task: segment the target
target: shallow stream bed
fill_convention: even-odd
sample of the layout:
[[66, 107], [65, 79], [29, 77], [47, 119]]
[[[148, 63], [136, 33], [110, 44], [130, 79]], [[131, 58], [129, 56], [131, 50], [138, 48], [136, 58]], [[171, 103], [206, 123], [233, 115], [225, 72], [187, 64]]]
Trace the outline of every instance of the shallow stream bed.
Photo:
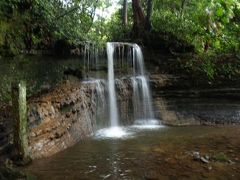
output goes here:
[[[240, 179], [240, 130], [239, 126], [189, 126], [187, 127], [163, 127], [152, 129], [142, 129], [134, 127], [126, 128], [128, 135], [121, 138], [106, 138], [99, 136], [95, 136], [79, 143], [72, 147], [49, 158], [39, 160], [35, 160], [32, 164], [23, 170], [32, 173], [40, 179], [120, 179], [225, 179]], [[200, 159], [193, 157], [193, 153], [199, 153], [200, 157], [208, 158], [208, 162], [204, 162]]]

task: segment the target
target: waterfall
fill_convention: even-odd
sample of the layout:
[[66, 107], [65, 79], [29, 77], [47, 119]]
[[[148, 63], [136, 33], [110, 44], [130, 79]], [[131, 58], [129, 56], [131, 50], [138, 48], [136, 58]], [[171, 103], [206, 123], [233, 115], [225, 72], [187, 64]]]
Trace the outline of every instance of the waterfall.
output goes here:
[[[114, 63], [120, 63], [116, 60], [120, 60], [121, 68], [123, 68], [122, 64], [124, 59], [123, 57], [125, 53], [123, 49], [127, 49], [126, 56], [127, 62], [125, 63], [129, 64], [129, 60], [132, 67], [131, 79], [133, 91], [133, 95], [132, 99], [133, 105], [133, 111], [135, 123], [139, 124], [148, 124], [153, 122], [154, 116], [152, 104], [152, 99], [147, 76], [146, 77], [145, 71], [143, 55], [140, 47], [136, 44], [126, 43], [112, 42], [108, 42], [107, 45], [108, 67], [108, 90], [110, 113], [110, 118], [111, 126], [119, 126], [118, 118], [118, 114], [117, 101], [116, 96], [115, 83], [119, 83], [114, 78]], [[114, 55], [115, 49], [117, 54], [119, 58], [114, 61]], [[129, 48], [124, 48], [125, 45]]]
[[141, 113], [140, 109], [142, 102], [140, 102], [139, 88], [137, 80], [135, 77], [132, 77], [131, 80], [132, 80], [133, 92], [133, 108], [134, 106], [133, 113], [134, 119], [139, 119], [139, 117], [142, 117], [142, 111]]
[[[98, 68], [99, 64], [99, 49], [95, 42], [84, 42], [83, 57], [83, 66], [84, 74], [91, 77], [90, 72], [94, 70], [95, 72]], [[98, 77], [98, 71], [96, 74], [96, 77]]]
[[106, 104], [105, 91], [105, 82], [106, 84], [105, 80], [98, 79], [96, 80], [95, 81], [96, 85], [96, 89], [97, 99], [100, 105], [101, 103], [104, 108]]
[[[97, 108], [97, 112], [105, 117], [103, 118], [97, 115], [100, 122], [109, 119], [108, 123], [112, 128], [111, 133], [120, 135], [125, 133], [118, 127], [120, 126], [119, 117], [125, 121], [120, 123], [123, 124], [128, 120], [130, 120], [127, 125], [132, 124], [132, 116], [135, 125], [154, 125], [159, 122], [154, 119], [151, 92], [149, 86], [148, 78], [145, 72], [144, 61], [143, 54], [140, 47], [136, 44], [132, 43], [108, 42], [106, 46], [107, 54], [107, 64], [108, 68], [106, 80], [102, 79], [95, 79], [100, 77], [97, 71], [88, 75], [94, 75], [91, 78], [88, 76], [86, 83], [94, 83], [96, 92], [92, 95], [96, 97]], [[84, 50], [84, 69], [88, 72], [94, 68], [98, 70], [99, 63], [97, 46], [93, 43], [86, 43]], [[101, 127], [105, 127], [106, 123], [99, 123]], [[128, 114], [133, 115], [129, 118]], [[121, 100], [118, 103], [117, 100]]]
[[[107, 88], [109, 112], [110, 128], [104, 128], [99, 130], [96, 134], [97, 137], [118, 138], [128, 136], [132, 134], [129, 132], [124, 127], [120, 127], [119, 118], [118, 112], [121, 112], [121, 119], [131, 119], [128, 114], [131, 114], [131, 109], [129, 105], [128, 107], [129, 102], [132, 102], [134, 122], [132, 128], [153, 128], [160, 127], [158, 120], [155, 120], [153, 110], [152, 103], [151, 92], [149, 87], [148, 78], [145, 73], [144, 61], [143, 56], [141, 49], [137, 44], [116, 42], [108, 42], [106, 46], [107, 50], [108, 68], [108, 79]], [[98, 91], [101, 92], [102, 91], [100, 85], [97, 85]], [[123, 117], [123, 113], [127, 111], [127, 116]], [[117, 103], [117, 99], [122, 102]], [[124, 77], [122, 75], [124, 71]], [[125, 100], [128, 100], [127, 104]], [[120, 109], [117, 109], [119, 105]], [[115, 80], [115, 76], [117, 77]]]
[[114, 127], [119, 125], [118, 116], [117, 104], [116, 95], [115, 87], [114, 70], [114, 64], [113, 60], [114, 52], [114, 48], [115, 48], [113, 43], [107, 43], [107, 47], [108, 65], [108, 84], [109, 102], [109, 108], [110, 116], [109, 114], [111, 127]]
[[133, 101], [134, 113], [134, 117], [136, 120], [143, 119], [145, 120], [154, 119], [154, 115], [152, 105], [152, 101], [148, 83], [147, 79], [145, 76], [141, 75], [142, 76], [137, 76], [130, 78], [132, 79], [133, 91]]

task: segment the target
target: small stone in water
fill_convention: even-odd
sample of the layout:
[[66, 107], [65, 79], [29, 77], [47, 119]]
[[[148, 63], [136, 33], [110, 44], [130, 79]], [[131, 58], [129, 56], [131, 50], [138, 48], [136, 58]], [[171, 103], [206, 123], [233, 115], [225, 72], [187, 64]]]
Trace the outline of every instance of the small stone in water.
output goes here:
[[232, 161], [233, 160], [229, 160], [227, 161], [231, 164], [232, 164], [236, 163]]
[[198, 152], [193, 152], [193, 158], [194, 160], [198, 160], [202, 157], [200, 157], [200, 153]]
[[209, 161], [203, 157], [201, 157], [200, 160], [204, 163], [209, 163]]
[[102, 178], [105, 179], [106, 179], [110, 177], [112, 175], [110, 174], [107, 175]]
[[98, 166], [93, 166], [89, 165], [89, 168], [96, 168]]
[[126, 173], [131, 172], [131, 170], [125, 170]]
[[206, 155], [203, 157], [207, 160], [209, 160], [211, 158], [207, 155]]

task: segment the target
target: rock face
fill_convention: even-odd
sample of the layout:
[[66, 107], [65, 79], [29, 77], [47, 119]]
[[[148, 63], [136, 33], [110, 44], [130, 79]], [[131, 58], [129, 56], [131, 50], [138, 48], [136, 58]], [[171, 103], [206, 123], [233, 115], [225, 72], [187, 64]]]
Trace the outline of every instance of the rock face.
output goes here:
[[118, 105], [119, 117], [121, 120], [120, 124], [123, 125], [129, 125], [133, 123], [133, 103], [132, 105], [133, 90], [132, 83], [130, 78], [124, 78], [116, 80], [116, 88]]
[[199, 125], [204, 124], [204, 125], [227, 124], [239, 124], [240, 122], [239, 110], [240, 106], [239, 100], [240, 96], [240, 88], [236, 86], [237, 87], [221, 87], [213, 86], [209, 85], [208, 87], [199, 87], [197, 88], [190, 85], [193, 84], [189, 78], [185, 77], [179, 77], [171, 75], [155, 74], [150, 76], [150, 81], [153, 92], [153, 96], [155, 108], [155, 114], [157, 118], [161, 119], [163, 124], [177, 126], [184, 125]]
[[[163, 97], [154, 97], [155, 112], [155, 116], [159, 119], [160, 119], [163, 124], [173, 126], [177, 126], [196, 125], [200, 125], [201, 123], [201, 119], [197, 116], [192, 115], [191, 113], [186, 113], [189, 111], [180, 111], [179, 107], [175, 104], [167, 99]], [[186, 106], [183, 104], [179, 104], [184, 106]]]
[[94, 119], [96, 107], [95, 102], [96, 99], [95, 94], [95, 84], [83, 84], [79, 81], [71, 81], [67, 80], [61, 84], [52, 91], [46, 94], [39, 97], [30, 99], [28, 102], [28, 113], [30, 130], [29, 135], [30, 156], [35, 159], [38, 158], [50, 156], [68, 147], [73, 145], [80, 140], [87, 137], [93, 133], [96, 123]]

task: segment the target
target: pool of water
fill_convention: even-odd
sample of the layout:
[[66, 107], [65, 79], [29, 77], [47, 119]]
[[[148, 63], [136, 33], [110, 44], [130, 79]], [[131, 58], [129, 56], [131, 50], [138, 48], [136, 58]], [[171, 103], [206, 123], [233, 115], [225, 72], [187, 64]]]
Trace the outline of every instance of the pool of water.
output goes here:
[[[80, 142], [74, 146], [49, 158], [34, 161], [31, 165], [23, 169], [35, 175], [40, 179], [132, 179], [183, 179], [191, 178], [195, 179], [212, 178], [224, 179], [229, 178], [240, 177], [240, 159], [239, 155], [240, 149], [240, 143], [239, 138], [240, 132], [239, 127], [231, 126], [214, 127], [202, 126], [180, 127], [167, 127], [159, 126], [155, 128], [141, 128], [133, 126], [122, 128], [126, 135], [118, 137], [112, 137], [106, 136], [101, 132], [90, 138]], [[191, 155], [192, 151], [197, 151], [201, 153], [208, 154], [211, 158], [218, 153], [224, 152], [234, 164], [230, 164], [227, 162], [220, 162], [213, 160], [208, 164], [196, 161], [194, 161]]]

